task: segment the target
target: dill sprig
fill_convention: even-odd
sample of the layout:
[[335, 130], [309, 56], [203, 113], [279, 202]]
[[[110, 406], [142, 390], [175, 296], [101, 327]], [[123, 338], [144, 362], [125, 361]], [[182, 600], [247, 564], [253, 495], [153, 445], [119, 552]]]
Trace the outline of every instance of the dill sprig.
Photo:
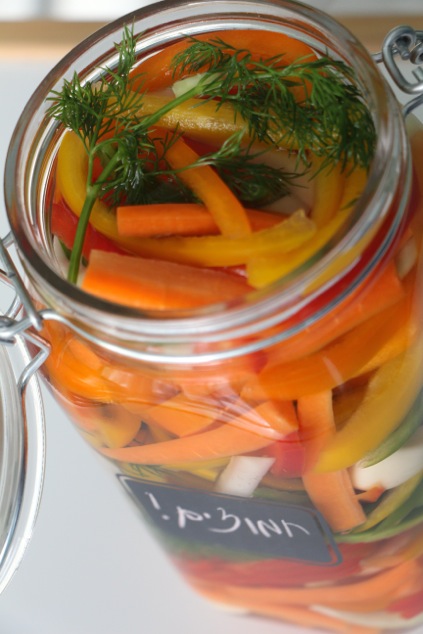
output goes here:
[[[236, 115], [245, 121], [245, 129], [229, 138], [219, 150], [201, 158], [197, 164], [211, 164], [242, 201], [258, 206], [287, 194], [296, 176], [270, 166], [252, 149], [256, 140], [267, 145], [269, 150], [281, 144], [297, 154], [298, 160], [307, 165], [310, 151], [323, 159], [322, 167], [336, 163], [346, 166], [369, 166], [374, 152], [375, 134], [372, 118], [355, 83], [353, 71], [343, 63], [329, 58], [305, 59], [284, 66], [283, 54], [264, 60], [253, 59], [248, 50], [236, 50], [220, 39], [204, 42], [191, 38], [191, 45], [174, 59], [174, 74], [202, 72], [197, 81], [186, 92], [172, 99], [152, 114], [142, 115], [143, 91], [133, 89], [130, 71], [136, 62], [137, 39], [129, 28], [125, 28], [120, 44], [115, 45], [118, 55], [114, 68], [99, 69], [99, 80], [82, 82], [75, 72], [71, 80], [65, 80], [61, 90], [51, 92], [49, 114], [80, 137], [87, 152], [88, 164], [85, 201], [80, 216], [70, 259], [68, 279], [76, 283], [84, 239], [93, 205], [100, 198], [115, 206], [123, 200], [130, 204], [150, 202], [193, 200], [194, 196], [179, 179], [178, 172], [171, 169], [166, 160], [166, 144], [172, 140], [158, 142], [152, 136], [154, 127], [166, 113], [191, 98], [216, 99], [216, 110], [224, 103], [230, 103]], [[102, 173], [95, 178], [95, 161], [101, 161]], [[249, 144], [245, 145], [245, 131], [249, 136]], [[173, 139], [180, 133], [174, 130]]]
[[228, 138], [216, 152], [203, 155], [195, 164], [200, 165], [209, 165], [214, 167], [220, 176], [242, 203], [260, 207], [271, 203], [289, 194], [292, 188], [300, 174], [296, 172], [289, 172], [282, 168], [272, 166], [265, 162], [266, 150], [260, 151], [253, 151], [250, 146], [245, 146], [244, 139], [244, 133], [241, 129]]
[[341, 162], [343, 168], [359, 166], [368, 168], [373, 157], [376, 136], [372, 116], [355, 81], [354, 71], [344, 62], [324, 56], [317, 59], [304, 58], [290, 64], [284, 64], [284, 54], [265, 59], [256, 59], [247, 49], [235, 49], [219, 38], [206, 42], [193, 39], [191, 45], [174, 57], [173, 63], [174, 73], [179, 75], [203, 72], [200, 96], [219, 100], [217, 108], [224, 103], [230, 103], [236, 113], [247, 122], [250, 137], [259, 141], [284, 146], [296, 151], [303, 161], [307, 162], [309, 150], [323, 159], [323, 166]]

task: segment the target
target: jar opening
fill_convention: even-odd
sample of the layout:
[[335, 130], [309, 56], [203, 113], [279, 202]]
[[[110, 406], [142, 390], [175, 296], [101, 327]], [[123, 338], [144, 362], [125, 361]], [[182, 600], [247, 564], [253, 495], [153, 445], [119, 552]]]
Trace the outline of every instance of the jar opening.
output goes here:
[[[202, 3], [164, 2], [130, 14], [99, 31], [69, 53], [49, 75], [32, 98], [21, 118], [13, 139], [6, 167], [6, 197], [10, 220], [24, 264], [42, 302], [84, 332], [92, 332], [99, 327], [110, 341], [116, 337], [131, 347], [141, 338], [142, 346], [160, 341], [188, 341], [195, 337], [215, 342], [252, 336], [313, 306], [317, 298], [330, 296], [329, 288], [343, 288], [340, 293], [307, 319], [316, 319], [349, 292], [369, 273], [387, 250], [405, 213], [411, 180], [411, 171], [407, 156], [407, 146], [402, 117], [397, 103], [366, 50], [351, 34], [329, 16], [294, 2], [261, 2], [257, 13], [257, 3]], [[241, 298], [193, 310], [161, 311], [139, 311], [96, 298], [67, 282], [56, 271], [57, 264], [45, 211], [49, 203], [49, 179], [62, 133], [60, 126], [46, 116], [46, 97], [76, 70], [84, 81], [97, 80], [100, 67], [112, 67], [118, 61], [113, 43], [119, 41], [124, 25], [134, 22], [136, 33], [144, 33], [139, 42], [139, 54], [147, 55], [162, 47], [180, 40], [181, 32], [192, 37], [207, 31], [227, 31], [231, 29], [265, 30], [287, 34], [303, 41], [322, 55], [327, 53], [354, 68], [358, 82], [374, 119], [377, 135], [376, 157], [371, 166], [366, 185], [348, 221], [306, 261], [295, 268], [286, 276]], [[404, 195], [400, 205], [392, 209], [400, 183]], [[371, 257], [361, 258], [363, 251], [376, 245]], [[344, 258], [346, 251], [353, 255], [356, 248], [357, 257]], [[336, 261], [343, 263], [333, 269]]]

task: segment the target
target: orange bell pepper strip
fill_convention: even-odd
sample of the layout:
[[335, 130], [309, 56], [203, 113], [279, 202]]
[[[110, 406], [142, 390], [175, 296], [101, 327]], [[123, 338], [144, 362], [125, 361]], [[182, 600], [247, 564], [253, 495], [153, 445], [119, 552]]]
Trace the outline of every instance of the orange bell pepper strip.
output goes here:
[[251, 232], [251, 227], [244, 207], [212, 167], [206, 166], [190, 167], [199, 159], [199, 155], [186, 144], [180, 136], [166, 148], [166, 159], [172, 168], [178, 172], [179, 177], [198, 197], [203, 203], [215, 221], [222, 234], [230, 238], [238, 238], [248, 236]]
[[241, 394], [248, 399], [263, 398], [295, 399], [308, 395], [331, 389], [345, 382], [359, 373], [361, 369], [397, 330], [405, 319], [409, 318], [409, 309], [408, 302], [404, 301], [372, 317], [343, 337], [312, 355], [290, 362], [267, 366], [252, 384], [245, 386]]
[[297, 334], [268, 350], [267, 354], [269, 363], [275, 365], [282, 362], [288, 362], [311, 354], [324, 347], [378, 313], [392, 306], [404, 298], [405, 294], [404, 286], [398, 276], [395, 265], [391, 260], [381, 271], [377, 271], [373, 279], [366, 280], [353, 291], [346, 300], [336, 306], [319, 320], [302, 330]]
[[[252, 53], [253, 59], [270, 58], [276, 56], [283, 55], [282, 60], [286, 66], [300, 59], [307, 61], [316, 60], [316, 55], [310, 47], [299, 40], [281, 33], [261, 30], [240, 29], [236, 30], [216, 31], [195, 35], [196, 39], [202, 41], [210, 41], [214, 39], [221, 39], [231, 47]], [[181, 78], [181, 74], [173, 71], [172, 62], [177, 54], [183, 52], [192, 43], [188, 38], [168, 46], [143, 60], [134, 68], [131, 74], [131, 88], [151, 91], [162, 90], [172, 85], [176, 80]]]

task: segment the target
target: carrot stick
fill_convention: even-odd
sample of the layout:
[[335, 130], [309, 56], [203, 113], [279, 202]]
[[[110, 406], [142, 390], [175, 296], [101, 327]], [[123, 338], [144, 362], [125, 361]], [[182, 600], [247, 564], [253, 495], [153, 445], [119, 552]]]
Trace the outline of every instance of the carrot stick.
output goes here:
[[227, 302], [246, 294], [251, 290], [241, 277], [222, 271], [207, 269], [199, 269], [186, 265], [169, 262], [142, 258], [93, 250], [82, 284], [84, 290], [103, 299], [139, 309], [147, 309], [164, 310], [196, 308], [218, 302]]
[[324, 392], [298, 398], [297, 407], [300, 425], [300, 437], [305, 446], [306, 464], [303, 479], [304, 486], [313, 504], [322, 514], [332, 529], [336, 532], [350, 530], [365, 522], [366, 516], [355, 494], [348, 471], [344, 470], [321, 474], [317, 474], [312, 470], [319, 456], [321, 449], [335, 433], [335, 425], [331, 393], [329, 390]]
[[221, 406], [216, 402], [211, 404], [203, 399], [194, 401], [180, 393], [160, 404], [146, 410], [142, 416], [147, 424], [157, 425], [176, 436], [182, 437], [203, 431], [207, 427], [218, 418], [221, 412]]
[[137, 242], [138, 252], [147, 257], [204, 267], [221, 267], [243, 265], [256, 253], [288, 253], [297, 247], [311, 239], [315, 232], [315, 224], [304, 214], [303, 210], [299, 210], [275, 225], [240, 238], [232, 238], [222, 235], [190, 236], [166, 236], [158, 238], [131, 238]]
[[[283, 34], [267, 31], [242, 29], [238, 30], [217, 31], [197, 35], [196, 39], [203, 41], [209, 41], [219, 38], [232, 47], [252, 53], [253, 59], [270, 57], [283, 54], [283, 62], [287, 65], [301, 58], [310, 61], [316, 58], [315, 54], [309, 46], [298, 40]], [[148, 91], [161, 90], [171, 85], [176, 80], [182, 78], [180, 73], [174, 73], [172, 62], [175, 56], [185, 50], [192, 43], [187, 38], [168, 46], [157, 53], [143, 60], [131, 73], [131, 88], [136, 89], [141, 88]]]
[[299, 423], [299, 431], [301, 442], [303, 443], [305, 452], [305, 470], [311, 469], [315, 463], [320, 453], [321, 449], [326, 443], [328, 438], [332, 437], [335, 431], [335, 424], [333, 408], [332, 392], [327, 390], [322, 392], [300, 397], [297, 402], [297, 408]]
[[251, 229], [249, 221], [243, 206], [225, 183], [211, 166], [189, 167], [199, 159], [199, 155], [186, 144], [181, 137], [179, 137], [167, 146], [166, 158], [172, 168], [179, 171], [179, 177], [198, 197], [204, 204], [214, 219], [222, 234], [231, 238], [243, 237], [251, 233]]
[[366, 519], [366, 515], [356, 497], [348, 471], [344, 470], [324, 473], [318, 473], [310, 471], [303, 474], [303, 481], [306, 491], [314, 505], [322, 514], [333, 531], [338, 532], [348, 531], [364, 523]]
[[[186, 236], [214, 234], [220, 233], [216, 223], [206, 207], [193, 203], [168, 203], [166, 204], [157, 204], [125, 206], [116, 208], [117, 218], [117, 226], [119, 234], [124, 237], [150, 237], [168, 235], [179, 235]], [[246, 213], [251, 225], [252, 230], [255, 231], [274, 226], [284, 219], [283, 215], [252, 209], [245, 209]]]
[[253, 433], [233, 424], [225, 423], [213, 430], [159, 443], [119, 449], [104, 449], [100, 452], [107, 457], [118, 461], [136, 464], [158, 465], [163, 464], [177, 464], [183, 462], [198, 462], [248, 453], [266, 447], [274, 441], [277, 434], [271, 430], [267, 432], [264, 428], [259, 433]]

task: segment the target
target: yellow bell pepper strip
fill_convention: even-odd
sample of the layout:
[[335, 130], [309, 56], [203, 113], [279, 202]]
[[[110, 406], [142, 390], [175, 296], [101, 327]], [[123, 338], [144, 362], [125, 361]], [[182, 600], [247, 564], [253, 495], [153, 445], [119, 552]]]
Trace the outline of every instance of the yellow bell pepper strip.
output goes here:
[[187, 145], [181, 137], [177, 137], [166, 148], [166, 159], [172, 168], [177, 171], [179, 177], [198, 197], [209, 211], [223, 235], [230, 238], [235, 238], [247, 236], [252, 232], [250, 223], [244, 207], [212, 167], [206, 165], [195, 167], [190, 167], [201, 157]]
[[[69, 131], [64, 135], [58, 151], [56, 176], [56, 187], [58, 192], [75, 215], [79, 218], [86, 196], [86, 186], [88, 167], [88, 158], [82, 142], [75, 133]], [[135, 254], [141, 254], [137, 240], [120, 236], [117, 230], [115, 211], [107, 206], [101, 201], [97, 200], [91, 213], [90, 224], [98, 231], [112, 240], [124, 249]]]
[[365, 522], [353, 531], [356, 533], [362, 532], [374, 527], [386, 518], [407, 500], [417, 487], [423, 478], [423, 472], [420, 472], [400, 485], [389, 491], [383, 499], [379, 503], [369, 514]]
[[367, 453], [376, 449], [382, 442], [401, 422], [409, 410], [422, 387], [423, 379], [423, 341], [421, 337], [402, 354], [381, 366], [370, 379], [367, 391], [360, 406], [322, 451], [315, 468], [319, 472], [331, 471], [349, 467], [363, 458]]
[[[248, 130], [248, 124], [229, 102], [222, 103], [212, 100], [208, 100], [192, 97], [180, 103], [176, 104], [159, 118], [155, 125], [161, 128], [171, 131], [177, 130], [190, 139], [215, 147], [219, 147], [231, 136], [237, 133], [242, 135], [242, 142], [246, 145], [252, 140]], [[141, 117], [151, 115], [170, 104], [173, 99], [164, 94], [146, 93], [143, 97], [142, 106], [137, 114]], [[294, 151], [299, 148], [294, 136], [287, 135], [289, 150]], [[266, 148], [266, 144], [255, 141], [255, 146], [258, 150]], [[276, 141], [281, 138], [281, 129], [278, 133]], [[279, 147], [284, 147], [283, 141]]]
[[310, 217], [315, 223], [318, 229], [324, 226], [333, 218], [340, 208], [345, 185], [345, 173], [340, 164], [328, 167], [322, 167], [323, 160], [315, 158], [312, 162], [313, 166], [312, 171], [317, 170], [313, 180], [315, 184], [313, 205], [310, 213]]
[[303, 211], [299, 210], [273, 227], [255, 232], [240, 238], [231, 238], [222, 235], [193, 237], [173, 236], [158, 238], [138, 238], [138, 248], [145, 257], [162, 259], [180, 263], [207, 267], [234, 266], [244, 264], [257, 254], [289, 253], [312, 238], [315, 233], [315, 224], [307, 218]]
[[[229, 103], [218, 104], [218, 102], [191, 98], [175, 106], [165, 114], [157, 121], [156, 125], [162, 128], [173, 131], [177, 129], [185, 136], [194, 140], [218, 147], [224, 143], [232, 134], [245, 132], [245, 142], [248, 138], [246, 121], [237, 113]], [[165, 106], [171, 101], [171, 97], [162, 94], [146, 93], [143, 97], [142, 107], [139, 112], [139, 116], [146, 116], [154, 113]]]
[[[247, 267], [248, 279], [251, 285], [257, 287], [263, 287], [287, 275], [310, 260], [326, 247], [329, 242], [343, 226], [350, 217], [354, 207], [351, 203], [361, 194], [367, 179], [367, 172], [361, 168], [357, 168], [346, 176], [344, 189], [338, 211], [331, 220], [322, 226], [311, 241], [290, 254], [288, 259], [284, 254], [279, 256], [273, 255], [264, 258], [258, 254], [256, 258], [250, 260]], [[360, 243], [356, 247], [345, 252], [339, 258], [335, 260], [324, 274], [320, 276], [315, 285], [321, 284], [327, 279], [331, 279], [344, 267], [351, 263], [364, 246]], [[366, 236], [366, 240], [370, 241], [370, 237]]]

